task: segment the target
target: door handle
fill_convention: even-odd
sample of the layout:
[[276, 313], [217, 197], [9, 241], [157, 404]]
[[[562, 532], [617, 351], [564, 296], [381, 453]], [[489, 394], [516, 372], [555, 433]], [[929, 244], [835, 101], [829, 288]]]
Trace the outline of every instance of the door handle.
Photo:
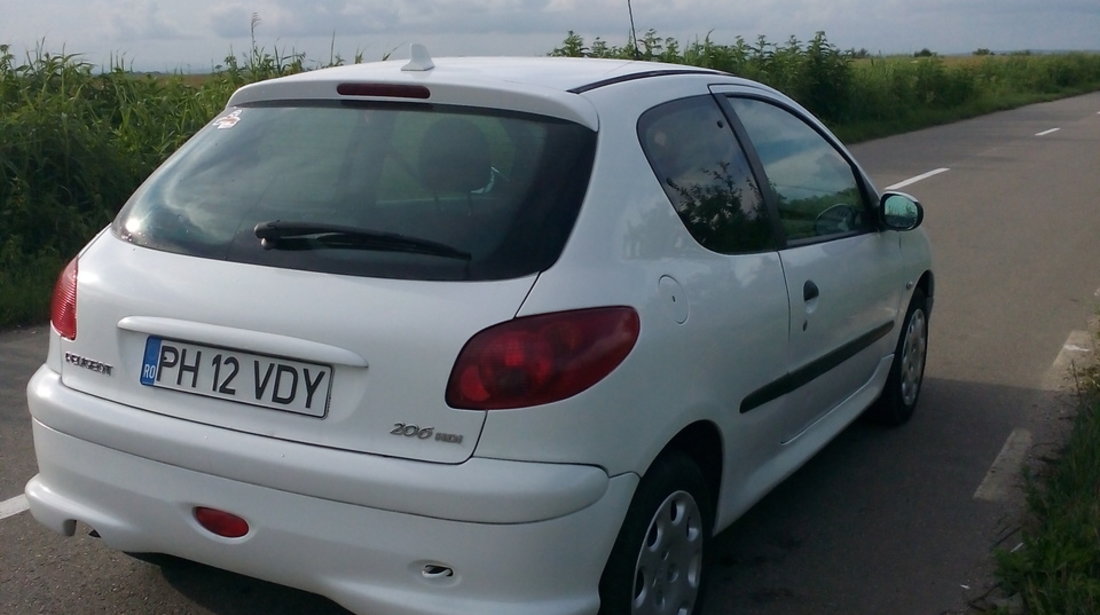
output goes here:
[[819, 289], [816, 284], [811, 281], [806, 281], [803, 288], [803, 295], [804, 301], [808, 302], [819, 297]]

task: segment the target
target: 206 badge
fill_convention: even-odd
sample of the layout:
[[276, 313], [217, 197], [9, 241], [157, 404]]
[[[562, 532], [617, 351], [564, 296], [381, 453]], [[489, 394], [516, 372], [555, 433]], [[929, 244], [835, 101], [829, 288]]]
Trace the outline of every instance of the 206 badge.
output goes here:
[[417, 425], [402, 423], [395, 423], [389, 433], [395, 435], [424, 440], [430, 439], [441, 442], [457, 444], [461, 444], [463, 440], [463, 435], [436, 432], [434, 427], [421, 427]]

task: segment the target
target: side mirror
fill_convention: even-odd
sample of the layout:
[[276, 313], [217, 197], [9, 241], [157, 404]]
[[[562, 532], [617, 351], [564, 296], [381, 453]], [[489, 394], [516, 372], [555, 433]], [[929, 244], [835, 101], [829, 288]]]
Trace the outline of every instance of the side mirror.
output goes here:
[[885, 227], [890, 230], [905, 231], [917, 228], [923, 220], [924, 214], [922, 205], [913, 197], [904, 193], [891, 191], [883, 194], [880, 201], [879, 208], [880, 219]]

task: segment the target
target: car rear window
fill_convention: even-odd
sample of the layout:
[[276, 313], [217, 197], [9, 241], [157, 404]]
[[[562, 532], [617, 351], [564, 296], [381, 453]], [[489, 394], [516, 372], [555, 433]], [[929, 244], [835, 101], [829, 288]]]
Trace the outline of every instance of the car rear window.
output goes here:
[[[288, 268], [377, 277], [436, 280], [486, 280], [519, 277], [546, 269], [558, 258], [574, 222], [588, 183], [595, 147], [595, 133], [583, 126], [549, 117], [436, 105], [365, 104], [341, 102], [248, 105], [226, 110], [179, 150], [138, 189], [117, 217], [113, 230], [122, 239], [154, 249], [208, 258]], [[267, 241], [257, 236], [257, 225], [269, 229]]]

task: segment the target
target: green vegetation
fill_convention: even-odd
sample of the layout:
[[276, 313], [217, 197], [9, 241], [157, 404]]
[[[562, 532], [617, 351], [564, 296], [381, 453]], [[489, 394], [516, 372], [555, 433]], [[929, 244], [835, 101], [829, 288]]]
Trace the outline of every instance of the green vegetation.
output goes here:
[[819, 33], [806, 43], [793, 38], [783, 43], [773, 43], [762, 37], [751, 43], [739, 37], [730, 45], [717, 44], [708, 37], [685, 45], [672, 38], [663, 38], [650, 29], [633, 44], [613, 46], [597, 36], [591, 43], [572, 31], [550, 55], [631, 58], [687, 64], [717, 69], [766, 83], [793, 97], [827, 123], [843, 139], [849, 142], [884, 136], [1018, 106], [1100, 89], [1100, 54], [1074, 53], [1050, 55], [1024, 53], [945, 58], [925, 48], [912, 56], [872, 57], [864, 50], [842, 50], [828, 42], [824, 33]]
[[1043, 472], [1028, 476], [1027, 496], [1031, 516], [1023, 531], [1023, 542], [1021, 548], [998, 554], [998, 574], [1008, 594], [1020, 594], [1029, 615], [1093, 615], [1100, 612], [1100, 484], [1096, 481], [1100, 473], [1100, 368], [1094, 366], [1077, 375], [1083, 399], [1072, 432], [1060, 455]]
[[172, 152], [218, 112], [234, 90], [246, 83], [303, 71], [302, 55], [269, 53], [255, 46], [242, 60], [231, 55], [212, 74], [201, 79], [179, 75], [161, 76], [134, 74], [118, 63], [107, 72], [97, 73], [92, 65], [73, 54], [52, 54], [39, 48], [18, 62], [8, 45], [0, 45], [0, 328], [45, 320], [53, 282], [65, 262], [111, 219], [141, 181]]
[[[44, 320], [55, 273], [86, 241], [112, 218], [138, 184], [169, 154], [220, 110], [234, 89], [254, 81], [304, 71], [303, 54], [265, 51], [253, 41], [251, 51], [239, 57], [231, 54], [206, 77], [140, 75], [127, 70], [121, 60], [104, 73], [74, 54], [52, 54], [40, 48], [19, 60], [6, 45], [0, 45], [0, 327]], [[765, 82], [793, 96], [831, 125], [843, 139], [851, 141], [885, 135], [1059, 96], [1100, 89], [1100, 54], [981, 56], [947, 60], [934, 54], [921, 59], [872, 57], [866, 50], [839, 51], [821, 32], [806, 44], [792, 38], [781, 45], [760, 38], [751, 44], [740, 38], [728, 46], [706, 39], [684, 46], [651, 30], [635, 44], [616, 47], [597, 37], [590, 46], [572, 32], [551, 55], [639, 58], [712, 67]], [[332, 56], [325, 66], [344, 63], [340, 56]]]

